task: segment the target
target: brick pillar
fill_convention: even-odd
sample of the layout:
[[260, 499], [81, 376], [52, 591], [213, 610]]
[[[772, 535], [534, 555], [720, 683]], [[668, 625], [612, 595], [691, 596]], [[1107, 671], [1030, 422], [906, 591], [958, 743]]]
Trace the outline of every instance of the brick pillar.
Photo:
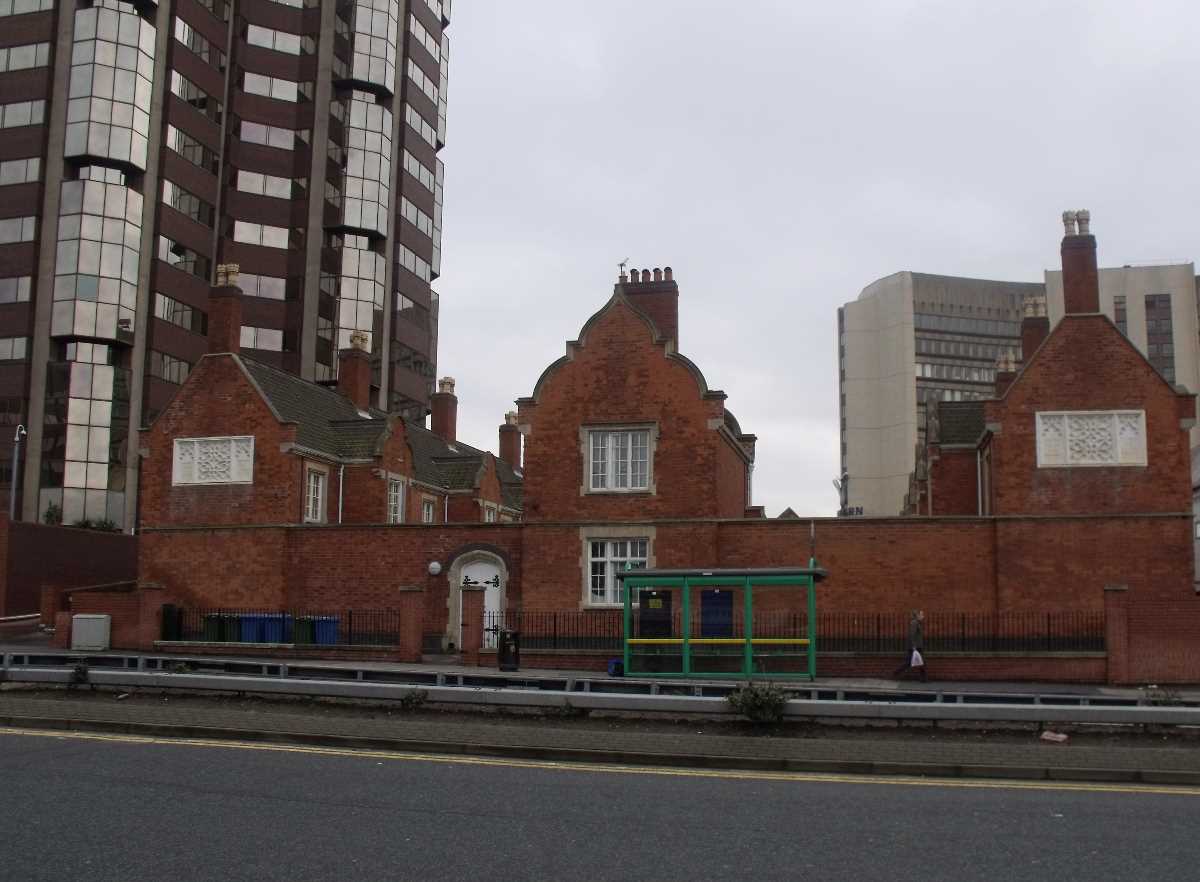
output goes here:
[[1128, 643], [1128, 585], [1106, 585], [1104, 589], [1105, 623], [1105, 637], [1107, 656], [1107, 682], [1111, 685], [1125, 684], [1130, 682]]
[[478, 665], [480, 651], [483, 641], [483, 612], [484, 590], [476, 588], [461, 588], [462, 639], [461, 654], [464, 665]]
[[55, 631], [51, 641], [51, 646], [55, 648], [66, 649], [70, 648], [71, 638], [71, 613], [68, 611], [57, 611], [54, 616], [54, 623]]
[[140, 585], [137, 591], [138, 604], [137, 643], [136, 648], [143, 651], [154, 651], [156, 642], [162, 638], [162, 610], [165, 600], [161, 585], [155, 584]]
[[40, 592], [40, 601], [39, 605], [40, 615], [40, 625], [47, 627], [54, 627], [56, 614], [63, 609], [63, 587], [56, 585], [42, 585]]
[[420, 662], [422, 653], [425, 598], [425, 590], [417, 586], [399, 588], [397, 603], [400, 619], [400, 640], [396, 660], [404, 662]]

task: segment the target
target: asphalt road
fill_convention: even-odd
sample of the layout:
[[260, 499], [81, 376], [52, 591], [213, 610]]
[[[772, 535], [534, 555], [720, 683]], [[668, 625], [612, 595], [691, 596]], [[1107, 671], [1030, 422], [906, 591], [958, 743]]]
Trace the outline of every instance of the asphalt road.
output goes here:
[[0, 730], [0, 880], [179, 882], [190, 880], [589, 880], [896, 880], [1054, 880], [1146, 880], [1195, 878], [1200, 864], [1200, 789], [1171, 791], [1095, 784], [916, 782], [894, 779], [551, 766], [517, 761], [425, 758], [273, 746], [152, 742], [113, 736], [14, 734]]

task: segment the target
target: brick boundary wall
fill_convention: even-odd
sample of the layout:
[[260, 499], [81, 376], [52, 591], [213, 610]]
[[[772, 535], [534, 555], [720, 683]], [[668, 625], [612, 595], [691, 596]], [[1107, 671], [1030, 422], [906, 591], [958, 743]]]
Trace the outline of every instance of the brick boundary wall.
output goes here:
[[[653, 530], [653, 564], [662, 567], [803, 566], [810, 554], [810, 522], [815, 533], [817, 559], [831, 574], [817, 589], [819, 611], [899, 613], [916, 607], [972, 613], [1103, 612], [1108, 618], [1109, 658], [987, 657], [944, 659], [936, 676], [972, 679], [1004, 678], [1088, 682], [1200, 682], [1200, 652], [1189, 652], [1190, 635], [1200, 632], [1200, 599], [1194, 594], [1191, 514], [970, 518], [817, 519], [810, 521], [696, 519], [645, 522], [630, 529]], [[139, 541], [141, 577], [163, 584], [162, 601], [187, 606], [390, 608], [409, 602], [407, 621], [421, 618], [423, 640], [404, 656], [419, 659], [419, 645], [444, 634], [451, 562], [468, 550], [489, 549], [506, 562], [507, 608], [580, 610], [583, 593], [582, 547], [587, 531], [611, 523], [562, 523], [293, 527], [194, 528], [145, 531]], [[863, 677], [889, 673], [900, 661], [862, 656], [851, 660], [823, 658], [821, 670]], [[798, 593], [766, 590], [755, 599], [761, 610], [794, 609]], [[598, 661], [586, 654], [548, 657], [550, 666], [603, 666], [609, 655]], [[487, 662], [480, 635], [465, 633], [464, 663]], [[468, 591], [463, 615], [469, 631], [481, 614]], [[432, 560], [442, 564], [438, 577], [427, 571]], [[1125, 592], [1105, 592], [1105, 585], [1126, 585]]]
[[65, 588], [102, 583], [110, 583], [135, 579], [137, 574], [138, 537], [125, 534], [8, 520], [7, 514], [0, 515], [0, 617], [30, 614], [40, 612], [41, 589], [47, 584]]

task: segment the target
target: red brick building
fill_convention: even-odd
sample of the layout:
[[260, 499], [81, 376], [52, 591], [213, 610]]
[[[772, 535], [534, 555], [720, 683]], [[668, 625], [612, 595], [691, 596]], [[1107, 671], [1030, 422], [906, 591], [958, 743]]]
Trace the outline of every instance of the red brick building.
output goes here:
[[517, 519], [520, 513], [520, 478], [510, 465], [485, 452], [455, 441], [453, 380], [446, 380], [432, 404], [443, 435], [370, 406], [370, 360], [365, 348], [359, 344], [341, 352], [338, 388], [327, 388], [239, 354], [240, 294], [235, 287], [213, 290], [209, 348], [176, 396], [143, 435], [139, 524], [143, 530], [196, 525], [343, 524], [482, 522]]
[[[1053, 331], [1031, 321], [1024, 366], [1006, 376], [992, 401], [942, 406], [915, 489], [913, 518], [765, 519], [749, 495], [756, 438], [743, 432], [698, 367], [679, 352], [678, 290], [669, 269], [626, 276], [500, 428], [498, 457], [456, 441], [456, 400], [449, 382], [434, 396], [432, 430], [365, 408], [356, 352], [344, 353], [339, 390], [316, 387], [237, 355], [235, 341], [213, 332], [212, 350], [145, 436], [139, 572], [155, 600], [141, 603], [140, 645], [152, 646], [160, 628], [155, 606], [400, 611], [404, 631], [391, 656], [416, 659], [424, 651], [448, 649], [474, 660], [487, 646], [483, 609], [544, 613], [577, 629], [619, 627], [615, 571], [626, 566], [693, 567], [804, 566], [813, 550], [831, 577], [818, 589], [820, 610], [845, 617], [902, 615], [910, 608], [980, 617], [1082, 615], [1101, 619], [1104, 650], [934, 653], [935, 676], [1128, 682], [1200, 680], [1200, 600], [1193, 594], [1188, 427], [1195, 414], [1192, 394], [1167, 385], [1098, 310], [1095, 298], [1095, 241], [1072, 233], [1063, 242], [1069, 313]], [[823, 653], [819, 665], [824, 673], [883, 674], [897, 662], [886, 654]], [[180, 449], [211, 439], [232, 439], [229, 454], [205, 452], [231, 480], [207, 484], [193, 480], [200, 461]], [[572, 648], [525, 655], [536, 665], [602, 664], [612, 652]], [[796, 599], [780, 592], [764, 599], [765, 609], [788, 610]], [[252, 439], [250, 465], [239, 465], [236, 439]], [[395, 483], [403, 486], [403, 517], [392, 518]], [[440, 507], [431, 522], [419, 515], [427, 495]], [[236, 311], [236, 295], [212, 299]], [[210, 327], [239, 325], [235, 313]]]

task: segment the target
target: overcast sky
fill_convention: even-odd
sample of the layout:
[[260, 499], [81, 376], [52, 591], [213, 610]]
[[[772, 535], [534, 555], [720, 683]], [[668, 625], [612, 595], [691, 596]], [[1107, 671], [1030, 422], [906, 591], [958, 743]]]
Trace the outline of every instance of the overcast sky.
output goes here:
[[1200, 6], [1192, 2], [867, 2], [770, 0], [455, 0], [452, 9], [443, 265], [438, 370], [458, 380], [460, 438], [495, 452], [497, 425], [611, 292], [621, 258], [638, 267], [672, 266], [680, 288], [680, 350], [697, 363], [746, 431], [758, 434], [754, 500], [772, 517], [789, 504], [802, 515], [832, 515], [839, 501], [830, 481], [838, 472], [836, 309], [875, 279], [902, 270], [1034, 282], [1057, 263], [1063, 208], [1090, 208], [1102, 265], [1196, 259], [1200, 141]]

